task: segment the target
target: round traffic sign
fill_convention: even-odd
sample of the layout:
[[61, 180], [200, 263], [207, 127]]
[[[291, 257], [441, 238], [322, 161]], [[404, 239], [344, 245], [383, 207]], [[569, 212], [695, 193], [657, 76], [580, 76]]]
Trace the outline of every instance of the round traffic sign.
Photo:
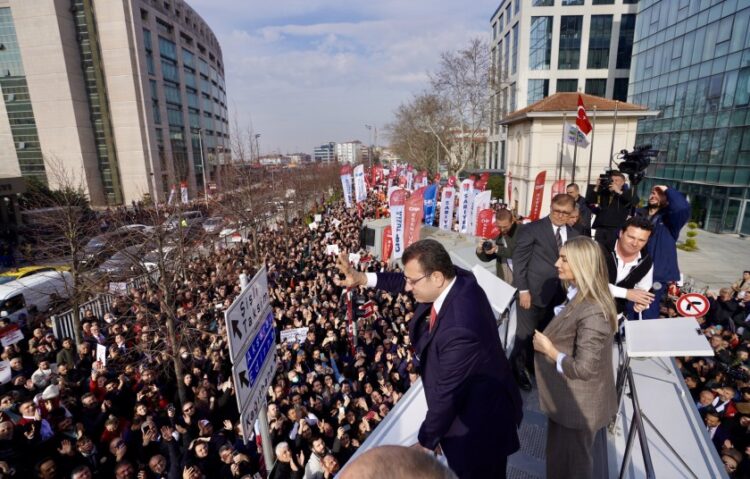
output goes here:
[[679, 297], [676, 302], [676, 309], [680, 315], [688, 317], [700, 317], [705, 315], [708, 311], [710, 307], [710, 304], [706, 296], [698, 293], [688, 293]]

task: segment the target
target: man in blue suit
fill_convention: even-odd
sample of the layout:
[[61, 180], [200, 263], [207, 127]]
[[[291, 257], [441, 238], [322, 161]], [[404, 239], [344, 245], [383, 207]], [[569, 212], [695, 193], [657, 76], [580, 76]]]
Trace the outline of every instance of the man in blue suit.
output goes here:
[[403, 252], [404, 273], [360, 273], [352, 270], [345, 255], [339, 256], [338, 267], [346, 278], [336, 281], [338, 285], [375, 287], [394, 293], [411, 291], [418, 305], [409, 326], [409, 333], [419, 364], [428, 410], [419, 432], [417, 445], [431, 452], [444, 452], [450, 466], [460, 478], [506, 478], [507, 456], [519, 449], [518, 429], [522, 418], [522, 401], [509, 364], [501, 345], [492, 311], [488, 299], [471, 272], [454, 266], [446, 249], [435, 240], [427, 239], [412, 244]]

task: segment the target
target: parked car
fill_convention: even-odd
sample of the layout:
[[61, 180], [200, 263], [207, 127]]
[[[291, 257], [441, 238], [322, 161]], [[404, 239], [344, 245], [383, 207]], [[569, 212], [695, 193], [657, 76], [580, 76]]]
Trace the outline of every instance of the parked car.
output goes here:
[[206, 220], [202, 225], [204, 231], [208, 234], [215, 234], [219, 232], [223, 229], [225, 222], [224, 217], [211, 217]]
[[144, 249], [143, 245], [137, 245], [124, 248], [116, 253], [100, 265], [97, 270], [97, 277], [104, 278], [108, 281], [119, 281], [134, 276], [140, 263]]
[[156, 249], [149, 252], [144, 256], [141, 262], [146, 271], [150, 272], [157, 268], [160, 257], [160, 255], [164, 255], [164, 261], [168, 264], [175, 260], [179, 252], [177, 246], [172, 245], [162, 246], [161, 253]]
[[34, 306], [38, 311], [45, 312], [57, 301], [69, 297], [73, 282], [71, 273], [64, 271], [46, 271], [0, 285], [0, 312], [4, 312], [10, 320], [16, 322], [25, 320], [29, 313], [29, 307]]
[[84, 246], [84, 254], [83, 263], [88, 266], [94, 267], [100, 264], [122, 249], [132, 246], [141, 245], [145, 243], [149, 235], [138, 228], [121, 227], [113, 231], [96, 236], [90, 239], [88, 243]]
[[192, 211], [185, 211], [180, 213], [176, 213], [172, 215], [165, 221], [164, 226], [167, 231], [174, 231], [180, 226], [190, 226], [194, 224], [200, 224], [204, 221], [203, 212], [196, 210]]
[[50, 266], [34, 265], [32, 266], [26, 266], [10, 270], [0, 274], [0, 285], [19, 279], [27, 277], [39, 273], [49, 271], [70, 271], [70, 266]]

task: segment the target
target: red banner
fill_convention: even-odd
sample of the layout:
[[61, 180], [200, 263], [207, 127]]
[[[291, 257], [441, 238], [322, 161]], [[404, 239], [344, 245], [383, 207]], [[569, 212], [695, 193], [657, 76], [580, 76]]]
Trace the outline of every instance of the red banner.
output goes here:
[[393, 246], [392, 227], [388, 225], [384, 227], [382, 237], [382, 248], [381, 259], [387, 262], [390, 258], [393, 250]]
[[490, 238], [492, 234], [493, 229], [495, 225], [495, 210], [487, 208], [479, 211], [477, 218], [475, 232], [475, 236], [483, 238]]
[[479, 191], [483, 191], [486, 189], [487, 181], [482, 178], [480, 178], [474, 185], [474, 189]]
[[529, 216], [530, 221], [537, 221], [541, 212], [546, 174], [546, 170], [540, 172], [536, 177], [533, 194]]
[[447, 185], [445, 186], [451, 187], [455, 187], [457, 181], [456, 176], [450, 176], [448, 179]]
[[553, 197], [558, 194], [565, 193], [566, 191], [565, 184], [566, 180], [565, 179], [561, 179], [552, 184], [551, 195]]
[[424, 189], [422, 188], [416, 191], [406, 200], [405, 209], [404, 232], [405, 237], [404, 248], [406, 248], [415, 242], [419, 240], [420, 233], [423, 217]]

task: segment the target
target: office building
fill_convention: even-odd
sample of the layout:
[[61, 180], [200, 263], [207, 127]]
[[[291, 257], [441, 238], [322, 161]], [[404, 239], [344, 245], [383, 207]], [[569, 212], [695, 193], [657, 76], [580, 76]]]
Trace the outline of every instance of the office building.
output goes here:
[[125, 204], [148, 195], [164, 201], [173, 184], [187, 183], [191, 198], [203, 190], [203, 164], [208, 182], [218, 182], [222, 166], [230, 161], [223, 59], [220, 46], [208, 25], [183, 0], [0, 0], [0, 87], [4, 96], [0, 108], [0, 163], [16, 164], [22, 177], [38, 177], [54, 188], [60, 184], [60, 169], [85, 186], [94, 206]]
[[336, 160], [336, 142], [330, 142], [314, 148], [314, 152], [313, 157], [315, 162], [331, 162]]
[[667, 184], [688, 194], [693, 207], [693, 219], [708, 231], [750, 234], [750, 93], [750, 6], [749, 2], [680, 0], [659, 1], [649, 0], [640, 2], [634, 43], [633, 60], [629, 97], [633, 103], [643, 104], [662, 111], [659, 117], [639, 122], [637, 144], [650, 144], [660, 152], [649, 168], [640, 192], [646, 194], [652, 185]]
[[342, 143], [336, 143], [335, 148], [335, 154], [338, 161], [344, 163], [348, 162], [354, 165], [361, 159], [362, 153], [362, 143], [358, 140]]
[[490, 134], [486, 156], [486, 168], [504, 172], [506, 168], [507, 129], [497, 123], [506, 116], [557, 92], [582, 92], [601, 97], [623, 101], [627, 100], [627, 93], [632, 43], [638, 0], [502, 0], [491, 18], [492, 37], [491, 44], [491, 57], [494, 79], [491, 96]]

